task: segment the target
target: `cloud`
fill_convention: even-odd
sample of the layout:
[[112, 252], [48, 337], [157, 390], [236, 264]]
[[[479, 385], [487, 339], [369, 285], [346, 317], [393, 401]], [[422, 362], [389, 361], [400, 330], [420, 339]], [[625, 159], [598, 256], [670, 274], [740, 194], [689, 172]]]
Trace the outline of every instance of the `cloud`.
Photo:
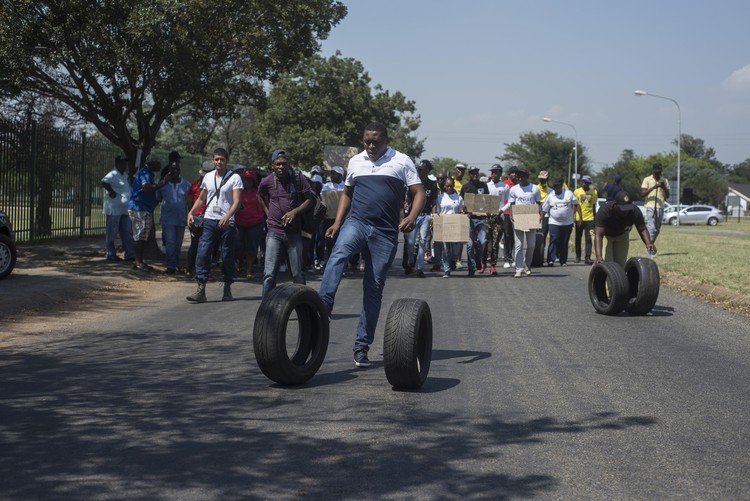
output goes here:
[[724, 89], [731, 92], [750, 92], [750, 65], [747, 65], [733, 72], [729, 77], [724, 80], [723, 85]]

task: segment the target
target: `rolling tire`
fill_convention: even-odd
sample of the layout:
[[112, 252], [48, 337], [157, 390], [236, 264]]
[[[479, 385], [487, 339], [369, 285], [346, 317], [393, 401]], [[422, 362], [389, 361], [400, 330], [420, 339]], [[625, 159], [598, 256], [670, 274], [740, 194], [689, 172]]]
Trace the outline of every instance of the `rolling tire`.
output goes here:
[[625, 309], [629, 299], [629, 286], [626, 274], [622, 266], [614, 262], [603, 262], [598, 264], [594, 264], [591, 268], [588, 281], [589, 295], [593, 306], [598, 313], [606, 315], [616, 315]]
[[14, 269], [17, 257], [17, 251], [13, 241], [9, 236], [0, 233], [0, 279], [2, 279], [9, 275], [12, 271]]
[[391, 306], [387, 315], [384, 336], [383, 356], [385, 373], [388, 381], [394, 388], [405, 389], [416, 389], [421, 387], [426, 380], [430, 366], [432, 354], [432, 343], [433, 337], [431, 312], [427, 302], [418, 299], [402, 298], [394, 301]]
[[545, 237], [539, 230], [536, 234], [536, 239], [534, 252], [532, 258], [531, 267], [544, 267], [545, 241]]
[[[283, 385], [299, 385], [305, 383], [317, 373], [326, 355], [329, 339], [329, 331], [328, 308], [314, 289], [301, 284], [287, 283], [274, 288], [261, 303], [256, 314], [253, 331], [253, 342], [256, 361], [263, 374], [273, 381]], [[287, 332], [290, 316], [296, 312], [298, 333], [296, 346], [291, 357], [287, 350]]]
[[629, 300], [624, 310], [633, 315], [645, 315], [651, 311], [655, 305], [659, 295], [660, 277], [658, 266], [653, 260], [641, 257], [631, 257], [626, 263], [624, 270], [629, 286]]

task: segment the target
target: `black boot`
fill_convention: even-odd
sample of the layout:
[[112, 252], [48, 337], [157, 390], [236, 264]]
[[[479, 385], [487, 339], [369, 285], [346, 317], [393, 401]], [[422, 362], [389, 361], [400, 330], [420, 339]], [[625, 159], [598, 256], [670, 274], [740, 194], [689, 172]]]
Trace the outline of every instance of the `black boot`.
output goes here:
[[222, 301], [232, 301], [233, 299], [231, 291], [231, 283], [225, 283], [224, 282]]
[[207, 300], [205, 292], [205, 283], [198, 283], [197, 289], [195, 293], [191, 295], [186, 297], [188, 301], [200, 303], [205, 303]]

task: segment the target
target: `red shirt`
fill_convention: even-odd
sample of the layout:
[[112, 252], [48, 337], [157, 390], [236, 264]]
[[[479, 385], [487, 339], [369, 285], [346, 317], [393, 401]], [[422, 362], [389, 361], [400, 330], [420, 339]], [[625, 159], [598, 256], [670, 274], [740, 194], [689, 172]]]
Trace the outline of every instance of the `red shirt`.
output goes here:
[[[200, 197], [201, 191], [201, 185], [202, 177], [192, 183], [187, 195], [188, 200], [192, 200], [191, 208], [195, 201]], [[197, 210], [194, 214], [198, 215], [203, 213], [205, 209], [205, 204]]]
[[257, 187], [250, 190], [246, 189], [242, 190], [241, 201], [242, 209], [235, 214], [235, 222], [238, 226], [245, 227], [251, 227], [263, 222], [265, 215], [261, 207], [257, 197]]

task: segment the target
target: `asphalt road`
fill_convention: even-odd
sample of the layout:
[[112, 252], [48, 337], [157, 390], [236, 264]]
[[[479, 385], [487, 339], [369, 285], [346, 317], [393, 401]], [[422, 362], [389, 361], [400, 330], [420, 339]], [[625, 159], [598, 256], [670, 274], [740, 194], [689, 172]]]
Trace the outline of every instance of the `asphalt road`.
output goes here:
[[[233, 303], [220, 303], [220, 284], [208, 284], [209, 303], [195, 306], [184, 301], [193, 284], [158, 284], [170, 294], [158, 301], [131, 298], [103, 318], [71, 325], [63, 316], [41, 338], [0, 349], [0, 499], [501, 499], [505, 498], [606, 499], [750, 499], [750, 329], [747, 319], [662, 289], [655, 311], [646, 317], [596, 315], [585, 291], [588, 267], [546, 268], [524, 278], [455, 275], [448, 280], [435, 273], [424, 279], [399, 276], [398, 259], [386, 287], [383, 310], [369, 369], [354, 368], [351, 349], [361, 301], [361, 280], [356, 274], [343, 281], [334, 313], [327, 359], [316, 376], [303, 387], [280, 387], [265, 378], [254, 361], [251, 329], [259, 300], [259, 283], [236, 283]], [[394, 391], [386, 381], [382, 363], [382, 336], [387, 307], [397, 297], [418, 297], [430, 303], [434, 324], [433, 362], [428, 380], [419, 392]]]

